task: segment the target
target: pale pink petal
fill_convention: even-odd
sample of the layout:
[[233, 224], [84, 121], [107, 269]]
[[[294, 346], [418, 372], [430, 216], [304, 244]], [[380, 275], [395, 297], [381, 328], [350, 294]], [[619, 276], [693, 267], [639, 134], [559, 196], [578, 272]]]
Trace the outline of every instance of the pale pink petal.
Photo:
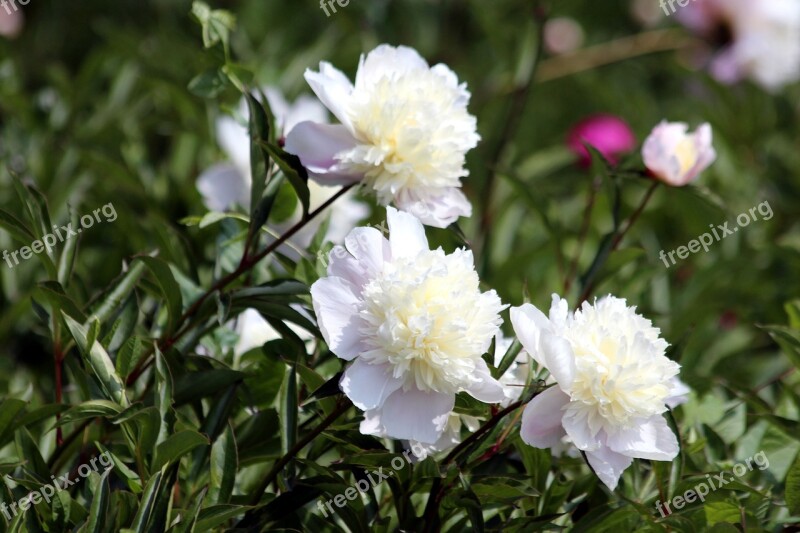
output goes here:
[[586, 451], [586, 458], [600, 480], [612, 491], [617, 487], [619, 479], [623, 472], [632, 462], [632, 458], [617, 453], [607, 448], [603, 448], [595, 451]]
[[343, 125], [352, 133], [353, 130], [347, 109], [349, 104], [353, 86], [349, 79], [340, 71], [327, 62], [320, 62], [320, 72], [315, 72], [307, 69], [305, 73], [305, 79], [320, 100]]
[[493, 378], [486, 362], [481, 359], [477, 359], [476, 368], [473, 375], [479, 380], [469, 386], [465, 389], [467, 393], [480, 401], [487, 403], [499, 403], [505, 398], [502, 384]]
[[355, 258], [342, 246], [335, 246], [328, 255], [329, 263], [327, 269], [328, 275], [344, 279], [352, 285], [354, 294], [359, 298], [363, 287], [371, 278], [367, 265], [359, 261]]
[[308, 171], [311, 178], [324, 185], [343, 185], [356, 182], [361, 179], [361, 175], [352, 173], [342, 169], [335, 156], [340, 153], [352, 149], [357, 142], [343, 125], [319, 124], [307, 121], [295, 126], [286, 138], [285, 145], [286, 151], [298, 156]]
[[334, 277], [327, 277], [319, 280], [312, 285], [311, 294], [319, 328], [331, 351], [339, 357], [350, 361], [366, 349], [362, 346], [360, 330], [361, 322], [358, 316], [358, 300], [351, 285], [342, 278]]
[[198, 178], [196, 185], [203, 198], [203, 203], [211, 211], [224, 212], [237, 204], [241, 206], [249, 207], [251, 186], [250, 180], [243, 176], [239, 168], [233, 165], [224, 163], [212, 166], [201, 174]]
[[403, 257], [416, 257], [420, 252], [429, 250], [428, 243], [424, 228], [419, 219], [407, 213], [398, 211], [391, 207], [387, 207], [387, 219], [390, 235], [389, 239], [391, 248], [392, 259]]
[[347, 251], [355, 257], [363, 268], [366, 276], [371, 278], [383, 271], [384, 263], [391, 258], [391, 253], [389, 241], [385, 239], [380, 231], [374, 228], [360, 227], [352, 230], [345, 239], [345, 244]]
[[[236, 119], [230, 116], [225, 115], [217, 119], [215, 126], [217, 142], [229, 159], [249, 181], [251, 176], [250, 154], [251, 144], [246, 125], [242, 124]], [[246, 102], [243, 98], [239, 103], [236, 113], [241, 118], [246, 121], [249, 117], [249, 113]]]
[[570, 401], [569, 397], [558, 387], [554, 386], [537, 395], [526, 406], [523, 413], [520, 434], [523, 441], [532, 446], [539, 448], [550, 448], [558, 444], [566, 434], [562, 425], [563, 409]]
[[388, 436], [397, 439], [415, 440], [424, 444], [432, 444], [437, 442], [448, 421], [449, 415], [453, 409], [455, 401], [455, 395], [432, 392], [423, 392], [416, 389], [411, 389], [407, 391], [400, 389], [389, 396], [384, 403], [381, 413], [381, 422]]
[[403, 382], [393, 377], [389, 364], [377, 365], [371, 365], [359, 358], [346, 370], [340, 381], [340, 388], [358, 409], [367, 410], [380, 408], [388, 396], [402, 386]]
[[472, 206], [462, 191], [457, 187], [443, 189], [435, 193], [420, 194], [419, 190], [406, 189], [399, 192], [395, 197], [394, 202], [397, 207], [416, 216], [426, 225], [441, 228], [445, 228], [456, 221], [461, 217], [470, 217], [472, 213]]
[[664, 417], [657, 415], [628, 429], [621, 429], [617, 433], [607, 436], [606, 442], [609, 448], [616, 452], [630, 457], [663, 461], [671, 461], [677, 456], [679, 449], [677, 438], [668, 425]]

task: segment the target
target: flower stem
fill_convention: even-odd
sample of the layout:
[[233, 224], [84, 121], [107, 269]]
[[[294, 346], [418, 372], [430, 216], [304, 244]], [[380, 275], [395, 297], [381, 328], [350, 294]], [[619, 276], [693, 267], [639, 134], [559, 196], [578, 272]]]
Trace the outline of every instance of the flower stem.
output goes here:
[[[505, 416], [522, 406], [522, 401], [518, 401], [510, 405], [495, 415], [475, 432], [453, 449], [446, 457], [443, 461], [440, 466], [446, 468], [451, 464], [466, 450], [473, 444], [494, 428]], [[441, 476], [434, 479], [423, 516], [425, 528], [424, 532], [433, 532], [439, 530], [438, 510], [438, 506], [444, 494], [445, 486], [444, 488]]]
[[[611, 254], [618, 249], [622, 241], [628, 232], [640, 217], [659, 185], [659, 182], [654, 180], [645, 195], [642, 201], [637, 209], [629, 218], [621, 230], [617, 230], [612, 239], [610, 249], [603, 262], [604, 263]], [[582, 292], [580, 297], [576, 303], [576, 307], [580, 307], [582, 303], [590, 297], [596, 286], [597, 275], [588, 279]], [[596, 273], [602, 265], [593, 265], [593, 269]], [[605, 246], [598, 250], [598, 256], [604, 252]]]
[[285, 455], [278, 460], [253, 493], [250, 504], [254, 506], [258, 504], [263, 494], [269, 486], [275, 479], [282, 470], [303, 448], [313, 440], [351, 407], [352, 403], [347, 399], [340, 397], [336, 408], [319, 424], [303, 438], [296, 443]]
[[[191, 329], [191, 325], [185, 323], [193, 317], [210, 296], [226, 287], [242, 275], [251, 269], [263, 259], [273, 252], [339, 198], [352, 188], [355, 184], [344, 187], [319, 207], [311, 212], [277, 239], [260, 252], [250, 256], [245, 249], [245, 254], [236, 270], [230, 273], [216, 282], [187, 309], [178, 320], [176, 327], [177, 333], [165, 339], [159, 341], [159, 348], [163, 351], [171, 347]], [[153, 362], [151, 350], [141, 361], [128, 377], [126, 384], [131, 386], [140, 376]]]

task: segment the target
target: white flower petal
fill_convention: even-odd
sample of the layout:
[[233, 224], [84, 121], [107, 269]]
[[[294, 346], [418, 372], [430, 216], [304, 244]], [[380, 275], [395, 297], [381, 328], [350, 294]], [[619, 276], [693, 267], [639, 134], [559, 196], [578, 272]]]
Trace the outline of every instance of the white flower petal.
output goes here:
[[677, 377], [672, 377], [669, 395], [665, 400], [665, 404], [672, 409], [688, 401], [688, 396], [691, 391], [689, 387]]
[[402, 386], [402, 381], [392, 377], [390, 365], [372, 365], [359, 358], [346, 370], [340, 381], [340, 388], [358, 409], [367, 410], [380, 408], [388, 396]]
[[543, 365], [545, 362], [542, 356], [539, 343], [541, 332], [551, 330], [550, 321], [540, 310], [531, 304], [527, 303], [521, 306], [511, 308], [510, 313], [510, 317], [513, 328], [516, 335], [523, 347], [538, 364]]
[[565, 339], [545, 331], [541, 336], [540, 343], [544, 365], [556, 380], [563, 390], [568, 390], [572, 383], [576, 372], [575, 359], [570, 343]]
[[562, 425], [563, 409], [569, 402], [569, 397], [558, 387], [554, 386], [537, 395], [526, 406], [523, 413], [520, 434], [523, 441], [532, 446], [539, 448], [550, 448], [560, 443], [562, 438], [566, 434]]
[[433, 227], [444, 228], [455, 222], [461, 217], [470, 217], [472, 213], [472, 205], [460, 189], [452, 187], [438, 189], [434, 192], [423, 194], [419, 190], [409, 189], [402, 191], [395, 196], [394, 202], [399, 208], [416, 216], [425, 224]]
[[415, 70], [425, 70], [429, 68], [428, 64], [414, 49], [403, 46], [395, 47], [383, 44], [377, 47], [368, 54], [361, 57], [355, 85], [358, 90], [366, 90], [378, 83], [383, 77], [393, 79], [400, 75], [409, 73]]
[[244, 177], [236, 166], [222, 163], [212, 166], [200, 175], [196, 185], [203, 198], [204, 205], [211, 211], [224, 212], [237, 204], [241, 206], [249, 208], [250, 198], [250, 180]]
[[607, 436], [606, 442], [609, 448], [616, 452], [630, 457], [653, 460], [670, 461], [674, 459], [679, 452], [679, 445], [676, 437], [663, 416], [657, 415], [631, 428], [622, 430], [612, 435]]
[[351, 360], [365, 350], [359, 329], [361, 325], [358, 315], [358, 300], [351, 285], [342, 278], [334, 277], [327, 277], [319, 280], [312, 285], [311, 292], [314, 308], [320, 330], [331, 351], [339, 357], [346, 360]]
[[411, 389], [404, 391], [400, 389], [389, 396], [384, 403], [381, 413], [381, 422], [388, 436], [397, 439], [413, 440], [426, 444], [433, 444], [437, 442], [448, 421], [449, 415], [453, 409], [455, 401], [455, 395], [432, 392], [423, 392], [416, 389]]
[[623, 472], [632, 462], [631, 458], [614, 452], [606, 448], [594, 451], [586, 452], [586, 456], [589, 463], [601, 481], [612, 491], [617, 487], [619, 479]]
[[499, 403], [505, 398], [504, 391], [501, 383], [492, 377], [489, 367], [483, 359], [477, 359], [476, 366], [477, 367], [473, 375], [480, 380], [475, 382], [464, 390], [476, 399], [486, 403]]
[[429, 250], [427, 239], [423, 225], [418, 219], [408, 213], [400, 212], [391, 207], [387, 207], [387, 220], [390, 232], [390, 236], [389, 240], [393, 259], [404, 257], [416, 257], [420, 252]]
[[320, 72], [315, 72], [308, 69], [305, 73], [305, 78], [312, 89], [321, 101], [331, 112], [349, 131], [353, 132], [347, 109], [353, 89], [353, 85], [347, 77], [340, 71], [327, 62], [320, 62]]
[[286, 137], [285, 146], [286, 151], [298, 156], [312, 178], [325, 185], [345, 185], [359, 181], [360, 175], [342, 169], [336, 156], [355, 147], [356, 141], [344, 126], [338, 125], [319, 124], [307, 121], [297, 124]]
[[376, 277], [383, 269], [385, 262], [391, 258], [391, 254], [389, 241], [383, 237], [380, 231], [374, 228], [366, 228], [360, 227], [352, 230], [345, 239], [345, 244], [347, 251], [355, 257], [363, 268], [365, 273], [370, 279]]
[[578, 406], [568, 405], [563, 416], [562, 421], [563, 426], [567, 434], [579, 449], [585, 451], [592, 451], [600, 449], [603, 445], [602, 441], [595, 432], [591, 429], [588, 418], [588, 414], [586, 409], [582, 409]]

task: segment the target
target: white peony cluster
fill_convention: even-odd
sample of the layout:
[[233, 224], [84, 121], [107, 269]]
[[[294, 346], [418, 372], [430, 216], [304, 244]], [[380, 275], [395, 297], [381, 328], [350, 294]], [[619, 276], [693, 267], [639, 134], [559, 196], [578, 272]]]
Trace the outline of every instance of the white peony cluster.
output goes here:
[[504, 307], [495, 291], [481, 292], [471, 252], [460, 250], [448, 255], [440, 249], [430, 251], [422, 223], [412, 216], [389, 207], [386, 212], [390, 235], [388, 240], [375, 228], [355, 228], [345, 240], [345, 249], [332, 249], [327, 275], [313, 284], [311, 293], [320, 331], [332, 352], [342, 359], [352, 362], [340, 381], [341, 390], [366, 414], [360, 428], [363, 433], [413, 441], [426, 445], [436, 445], [449, 424], [456, 393], [464, 391], [481, 401], [494, 403], [504, 400], [503, 387], [492, 376], [481, 356], [487, 351], [502, 322], [499, 314]]
[[511, 320], [515, 331], [523, 346], [538, 363], [549, 371], [556, 384], [534, 398], [526, 407], [522, 418], [521, 437], [526, 443], [539, 448], [560, 448], [566, 435], [579, 450], [585, 453], [589, 463], [603, 483], [613, 490], [623, 472], [635, 458], [668, 461], [675, 458], [679, 450], [678, 442], [663, 416], [669, 407], [680, 402], [687, 389], [677, 378], [680, 366], [665, 356], [667, 345], [651, 322], [636, 313], [634, 307], [628, 307], [625, 300], [610, 296], [600, 299], [593, 306], [585, 302], [580, 310], [570, 313], [566, 301], [554, 294], [549, 318], [531, 304], [511, 309]]
[[312, 89], [341, 124], [329, 125], [311, 121], [300, 123], [287, 137], [285, 150], [298, 156], [313, 178], [325, 185], [362, 182], [374, 192], [382, 206], [392, 203], [400, 209], [412, 213], [428, 226], [445, 227], [461, 217], [471, 215], [471, 205], [460, 189], [462, 178], [468, 175], [465, 165], [465, 154], [477, 145], [480, 138], [476, 131], [476, 119], [466, 110], [471, 95], [448, 67], [441, 64], [432, 67], [412, 48], [381, 45], [361, 59], [354, 84], [341, 72], [328, 63], [321, 63], [319, 72], [307, 71], [305, 77]]

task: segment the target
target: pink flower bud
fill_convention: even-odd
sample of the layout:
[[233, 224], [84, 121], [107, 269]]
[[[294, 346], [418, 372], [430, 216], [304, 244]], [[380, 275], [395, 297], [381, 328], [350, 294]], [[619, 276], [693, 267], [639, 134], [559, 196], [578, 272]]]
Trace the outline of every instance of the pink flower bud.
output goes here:
[[581, 166], [588, 167], [591, 163], [591, 156], [584, 144], [592, 146], [598, 150], [603, 156], [613, 164], [617, 163], [619, 155], [632, 151], [636, 146], [636, 139], [629, 125], [621, 119], [612, 115], [601, 114], [589, 117], [573, 127], [567, 138], [567, 145], [580, 159]]
[[656, 127], [645, 141], [642, 152], [644, 163], [649, 172], [657, 179], [671, 186], [683, 186], [695, 180], [701, 172], [710, 166], [715, 160], [717, 155], [712, 144], [712, 131], [710, 125], [706, 123], [697, 128], [694, 133], [688, 133], [688, 126], [683, 123], [671, 123], [664, 121]]

